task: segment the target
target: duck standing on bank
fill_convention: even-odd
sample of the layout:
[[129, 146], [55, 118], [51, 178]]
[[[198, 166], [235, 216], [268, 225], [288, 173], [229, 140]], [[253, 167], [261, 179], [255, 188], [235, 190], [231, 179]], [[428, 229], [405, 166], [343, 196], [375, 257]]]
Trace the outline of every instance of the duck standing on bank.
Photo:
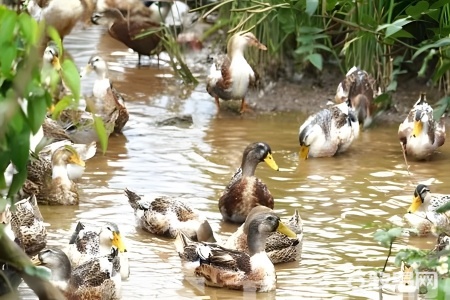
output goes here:
[[248, 46], [252, 46], [262, 50], [267, 50], [267, 47], [261, 43], [251, 32], [238, 32], [231, 37], [227, 44], [227, 52], [226, 56], [221, 56], [211, 67], [210, 72], [206, 80], [207, 84], [206, 88], [208, 93], [215, 98], [217, 109], [219, 112], [220, 106], [219, 99], [226, 100], [241, 100], [240, 113], [250, 110], [244, 100], [250, 86], [254, 86], [256, 82], [255, 72], [244, 57], [244, 51]]

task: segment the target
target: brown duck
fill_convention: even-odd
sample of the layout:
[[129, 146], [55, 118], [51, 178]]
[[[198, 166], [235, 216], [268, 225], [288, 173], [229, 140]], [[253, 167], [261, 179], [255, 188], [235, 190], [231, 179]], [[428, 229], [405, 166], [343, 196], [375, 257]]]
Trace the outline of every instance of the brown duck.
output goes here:
[[231, 37], [227, 44], [227, 55], [219, 58], [211, 67], [210, 72], [207, 78], [207, 92], [215, 98], [217, 110], [220, 109], [219, 99], [226, 100], [242, 100], [241, 104], [240, 113], [244, 112], [249, 109], [245, 101], [245, 97], [250, 86], [254, 86], [256, 81], [255, 73], [252, 68], [248, 63], [244, 56], [244, 50], [249, 46], [253, 46], [261, 50], [267, 50], [266, 46], [261, 43], [251, 32], [244, 33], [240, 31]]
[[[170, 10], [170, 3], [166, 3], [161, 8], [159, 18], [160, 22], [155, 22], [155, 18], [150, 18], [139, 16], [129, 16], [126, 18], [119, 10], [114, 8], [93, 14], [91, 20], [95, 25], [109, 24], [109, 28], [108, 31], [111, 37], [121, 42], [138, 53], [138, 64], [140, 64], [141, 59], [141, 55], [150, 55], [152, 51], [157, 48], [161, 40], [162, 35], [160, 21], [164, 20]], [[142, 37], [136, 37], [145, 32], [152, 32]]]
[[210, 286], [249, 291], [266, 292], [276, 290], [276, 275], [274, 266], [268, 257], [265, 248], [266, 239], [271, 232], [277, 231], [291, 238], [296, 238], [296, 234], [280, 221], [280, 219], [275, 213], [258, 214], [248, 225], [248, 233], [247, 237], [248, 253], [227, 249], [211, 243], [192, 242], [180, 231], [175, 241], [175, 246], [179, 255], [183, 260], [192, 261], [200, 261], [195, 270], [196, 275], [205, 279], [205, 285]]
[[278, 171], [279, 169], [272, 155], [271, 149], [269, 145], [263, 142], [257, 142], [251, 144], [246, 147], [243, 153], [242, 162], [240, 167], [236, 172], [219, 200], [219, 209], [224, 219], [225, 220], [237, 223], [243, 223], [251, 209], [259, 204], [273, 209], [274, 205], [273, 197], [265, 184], [258, 178], [254, 174], [257, 166], [260, 162], [264, 161], [273, 169]]
[[371, 125], [373, 118], [373, 113], [376, 107], [373, 101], [376, 97], [378, 92], [376, 88], [376, 82], [374, 78], [365, 71], [355, 66], [347, 72], [346, 77], [338, 86], [336, 93], [335, 100], [336, 103], [341, 103], [350, 99], [352, 107], [356, 112], [358, 117], [359, 123], [362, 124], [364, 129]]

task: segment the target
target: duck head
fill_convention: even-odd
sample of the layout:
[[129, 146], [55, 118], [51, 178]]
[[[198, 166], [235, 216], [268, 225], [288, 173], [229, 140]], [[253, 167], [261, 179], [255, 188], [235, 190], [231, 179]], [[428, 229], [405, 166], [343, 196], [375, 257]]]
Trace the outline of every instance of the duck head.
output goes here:
[[87, 75], [93, 71], [96, 73], [99, 78], [103, 79], [107, 77], [108, 67], [106, 61], [101, 57], [97, 55], [93, 55], [89, 60], [87, 65], [80, 74], [80, 77], [83, 77]]
[[[61, 147], [54, 151], [52, 155], [52, 169], [53, 167], [52, 176], [53, 179], [58, 178], [69, 179], [74, 177], [74, 173], [78, 173], [80, 171], [84, 172], [85, 163], [80, 157], [77, 151], [71, 146], [67, 145]], [[70, 171], [68, 168], [68, 165], [71, 165]]]
[[414, 192], [413, 200], [408, 210], [408, 213], [412, 213], [416, 212], [423, 203], [427, 200], [430, 195], [430, 190], [426, 185], [420, 184], [416, 187], [416, 188]]
[[120, 234], [119, 228], [118, 228], [117, 224], [110, 222], [106, 222], [101, 228], [99, 234], [100, 243], [100, 247], [105, 248], [106, 252], [107, 252], [111, 251], [111, 247], [116, 247], [120, 253], [127, 252], [127, 250]]
[[249, 145], [244, 149], [241, 165], [242, 170], [244, 176], [251, 176], [254, 174], [257, 164], [264, 161], [268, 166], [277, 171], [280, 170], [272, 155], [271, 148], [267, 143], [261, 142], [257, 142]]
[[264, 44], [260, 43], [258, 39], [255, 37], [253, 33], [249, 32], [244, 33], [242, 32], [238, 32], [232, 36], [228, 42], [227, 47], [227, 52], [231, 57], [236, 53], [243, 53], [243, 52], [247, 46], [252, 46], [257, 48], [261, 50], [267, 50], [267, 48]]
[[59, 50], [56, 44], [52, 41], [50, 41], [44, 51], [43, 60], [44, 67], [45, 66], [52, 67], [58, 72], [61, 68], [59, 57]]
[[71, 277], [72, 269], [70, 261], [66, 254], [62, 250], [58, 249], [44, 249], [32, 258], [33, 265], [40, 266], [47, 268], [51, 274], [50, 278], [53, 284], [63, 290], [66, 290], [69, 281]]

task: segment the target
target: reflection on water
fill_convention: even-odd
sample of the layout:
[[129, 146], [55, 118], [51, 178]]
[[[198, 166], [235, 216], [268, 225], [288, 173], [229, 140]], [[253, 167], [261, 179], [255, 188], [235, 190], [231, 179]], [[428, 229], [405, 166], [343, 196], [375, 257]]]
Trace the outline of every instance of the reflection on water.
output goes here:
[[[111, 135], [107, 152], [88, 161], [85, 174], [79, 184], [81, 192], [79, 207], [41, 207], [42, 214], [48, 224], [49, 246], [62, 246], [68, 243], [71, 227], [78, 219], [93, 225], [108, 220], [116, 222], [126, 237], [131, 259], [131, 277], [123, 285], [124, 300], [139, 297], [165, 299], [242, 299], [357, 298], [378, 297], [374, 283], [374, 272], [383, 265], [387, 250], [373, 242], [373, 228], [367, 224], [384, 225], [392, 215], [402, 215], [406, 210], [417, 182], [428, 180], [432, 186], [432, 192], [450, 193], [443, 183], [450, 180], [448, 168], [442, 163], [450, 158], [449, 146], [444, 145], [438, 155], [429, 163], [409, 161], [411, 175], [407, 173], [397, 137], [397, 125], [381, 125], [361, 134], [349, 151], [337, 157], [298, 161], [298, 128], [306, 116], [293, 113], [275, 113], [242, 117], [225, 110], [216, 116], [214, 100], [205, 92], [205, 86], [201, 84], [192, 91], [183, 88], [163, 62], [159, 66], [152, 60], [147, 61], [151, 66], [136, 67], [137, 57], [96, 27], [78, 31], [66, 38], [65, 47], [79, 67], [85, 66], [90, 56], [97, 52], [107, 59], [111, 68], [110, 76], [115, 83], [116, 88], [124, 94], [131, 117], [122, 135]], [[236, 225], [223, 223], [217, 208], [217, 200], [235, 169], [239, 166], [243, 149], [251, 142], [262, 140], [270, 144], [280, 171], [276, 172], [261, 163], [256, 174], [267, 184], [275, 199], [275, 210], [283, 217], [291, 216], [295, 208], [299, 208], [304, 222], [305, 234], [302, 261], [277, 266], [278, 286], [276, 292], [261, 295], [204, 287], [201, 280], [193, 275], [192, 270], [182, 264], [175, 251], [171, 240], [154, 236], [135, 228], [133, 212], [122, 190], [127, 187], [139, 194], [181, 196], [195, 208], [208, 213], [213, 229], [225, 238], [236, 229]], [[158, 127], [155, 122], [180, 114], [192, 114], [194, 123], [189, 129], [167, 126]], [[430, 249], [433, 239], [403, 238], [394, 246], [394, 251], [407, 244]], [[82, 79], [83, 94], [89, 94], [92, 87], [93, 77]], [[21, 290], [24, 299], [35, 299], [25, 286]], [[397, 271], [391, 264], [387, 271]]]

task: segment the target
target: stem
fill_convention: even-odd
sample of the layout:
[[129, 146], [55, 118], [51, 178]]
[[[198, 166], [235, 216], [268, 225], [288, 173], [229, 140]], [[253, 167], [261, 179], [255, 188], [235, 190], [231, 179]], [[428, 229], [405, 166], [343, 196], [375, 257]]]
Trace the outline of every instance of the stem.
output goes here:
[[384, 273], [387, 266], [388, 260], [390, 256], [392, 251], [392, 247], [394, 242], [394, 239], [393, 239], [390, 244], [387, 257], [383, 267], [382, 272]]

